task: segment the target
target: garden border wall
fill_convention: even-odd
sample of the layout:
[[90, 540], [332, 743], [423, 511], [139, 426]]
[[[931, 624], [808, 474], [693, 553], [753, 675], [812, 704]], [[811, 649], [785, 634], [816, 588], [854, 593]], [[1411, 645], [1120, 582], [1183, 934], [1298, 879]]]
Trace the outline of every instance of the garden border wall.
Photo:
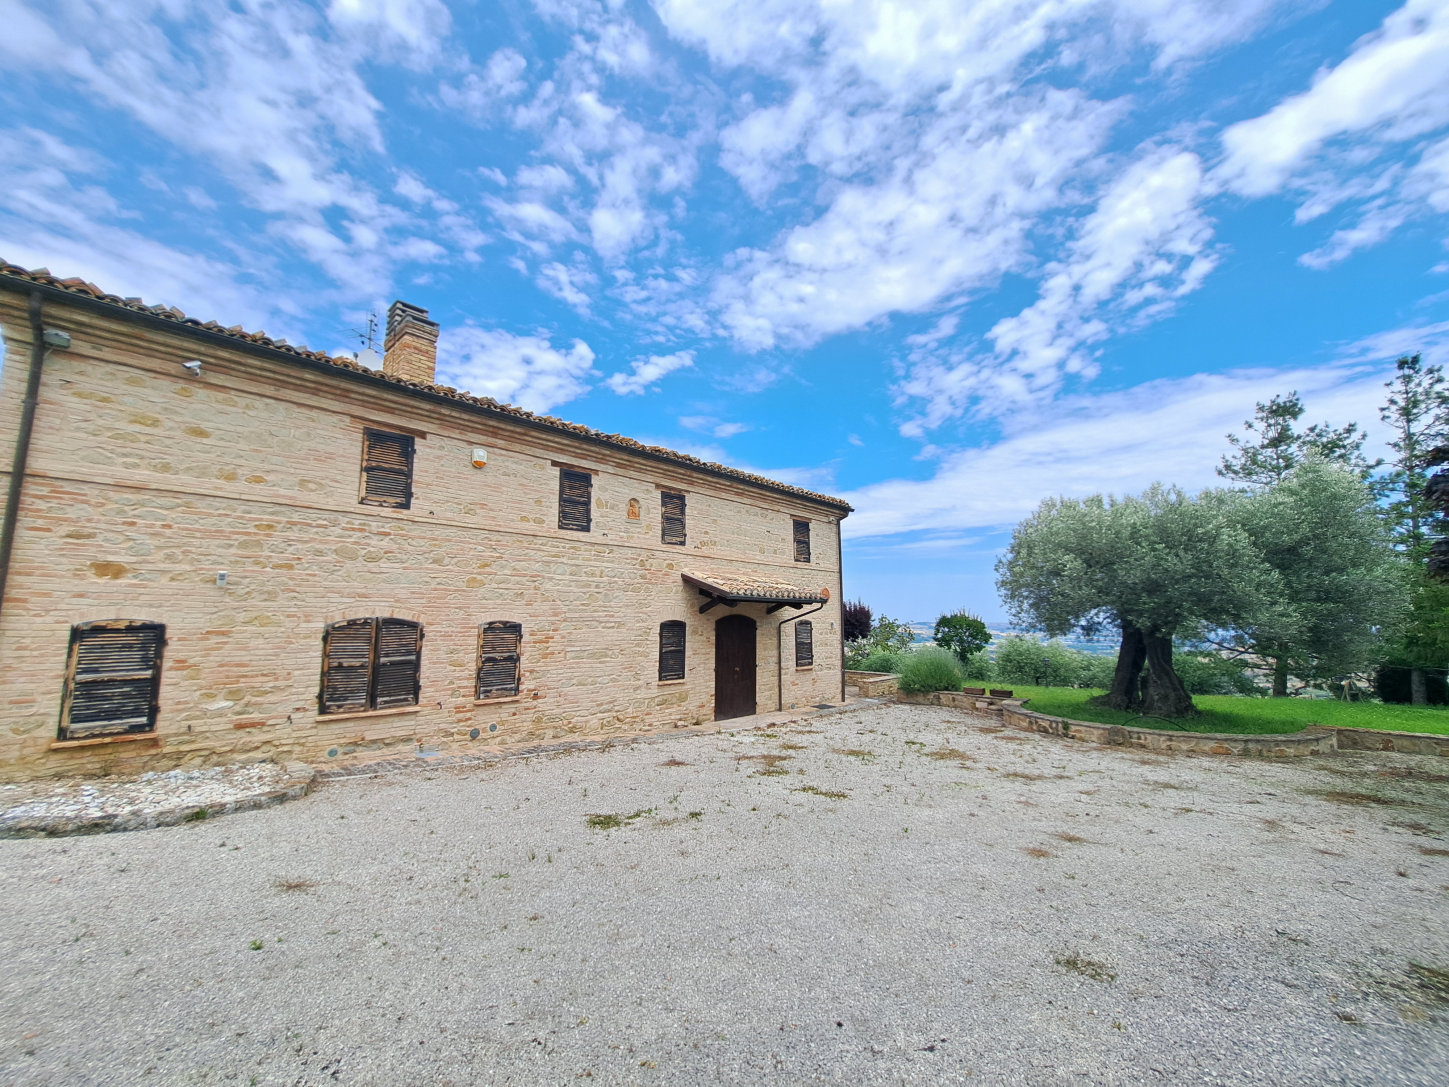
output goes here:
[[1075, 721], [1029, 711], [1018, 704], [1003, 707], [1003, 722], [1011, 728], [1104, 745], [1128, 746], [1167, 753], [1193, 753], [1258, 757], [1296, 757], [1335, 752], [1339, 747], [1339, 733], [1346, 730], [1311, 728], [1295, 733], [1261, 735], [1194, 733]]

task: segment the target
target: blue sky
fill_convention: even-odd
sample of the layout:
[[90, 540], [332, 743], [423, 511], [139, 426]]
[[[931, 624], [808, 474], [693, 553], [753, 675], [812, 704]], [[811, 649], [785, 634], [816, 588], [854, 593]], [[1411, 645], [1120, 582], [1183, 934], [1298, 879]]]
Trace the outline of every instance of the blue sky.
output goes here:
[[1449, 0], [1326, 3], [1297, 0], [652, 0], [0, 0], [0, 257], [342, 354], [359, 346], [351, 331], [401, 296], [441, 321], [440, 379], [468, 390], [847, 497], [859, 511], [846, 522], [847, 593], [903, 619], [963, 606], [999, 619], [992, 567], [1014, 524], [1047, 495], [1135, 491], [1158, 479], [1200, 488], [1255, 402], [1296, 388], [1315, 419], [1377, 426], [1376, 407], [1394, 357], [1415, 350], [1449, 363]]

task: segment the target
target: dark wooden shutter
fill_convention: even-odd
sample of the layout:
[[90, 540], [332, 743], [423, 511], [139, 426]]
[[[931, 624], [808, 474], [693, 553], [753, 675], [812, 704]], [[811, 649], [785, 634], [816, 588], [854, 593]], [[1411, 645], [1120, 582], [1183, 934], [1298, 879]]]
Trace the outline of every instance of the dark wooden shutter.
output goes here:
[[592, 477], [590, 473], [565, 468], [560, 470], [559, 499], [559, 528], [580, 531], [591, 531], [591, 497]]
[[662, 525], [661, 538], [664, 544], [683, 546], [686, 542], [686, 523], [685, 519], [686, 501], [685, 495], [671, 492], [661, 492]]
[[419, 623], [393, 618], [379, 618], [378, 624], [377, 648], [375, 652], [372, 707], [378, 709], [417, 704], [419, 698], [422, 627]]
[[412, 436], [367, 429], [364, 434], [362, 476], [363, 474], [362, 503], [406, 509], [410, 507], [415, 440]]
[[324, 714], [361, 711], [369, 708], [369, 695], [372, 677], [377, 621], [371, 618], [349, 620], [329, 625], [324, 633], [323, 670], [319, 701], [319, 713]]
[[678, 680], [685, 678], [685, 640], [686, 624], [680, 620], [661, 622], [659, 632], [659, 681]]
[[480, 626], [476, 697], [482, 699], [516, 696], [520, 691], [522, 626], [518, 622], [495, 621]]
[[793, 527], [794, 561], [807, 563], [811, 562], [810, 543], [810, 521], [794, 519]]
[[59, 734], [61, 740], [154, 731], [157, 714], [162, 651], [165, 643], [165, 625], [132, 621], [107, 621], [79, 625], [72, 629], [68, 682]]
[[801, 620], [795, 624], [795, 654], [797, 667], [813, 667], [813, 626], [810, 620]]

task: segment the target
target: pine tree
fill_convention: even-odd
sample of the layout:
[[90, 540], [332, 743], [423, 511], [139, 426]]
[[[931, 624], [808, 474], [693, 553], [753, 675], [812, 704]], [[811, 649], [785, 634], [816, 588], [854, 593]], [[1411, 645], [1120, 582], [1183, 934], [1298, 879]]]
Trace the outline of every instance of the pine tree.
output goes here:
[[1257, 402], [1254, 419], [1245, 421], [1246, 436], [1227, 435], [1235, 453], [1224, 455], [1216, 471], [1223, 478], [1254, 485], [1269, 486], [1282, 482], [1301, 463], [1311, 457], [1346, 466], [1364, 480], [1383, 462], [1368, 462], [1361, 451], [1367, 435], [1354, 422], [1337, 429], [1324, 424], [1312, 424], [1300, 434], [1294, 428], [1306, 409], [1294, 390], [1285, 396], [1275, 396], [1267, 403]]
[[1416, 564], [1425, 562], [1433, 535], [1440, 535], [1442, 518], [1425, 496], [1430, 451], [1449, 440], [1449, 386], [1439, 365], [1425, 365], [1419, 353], [1398, 358], [1394, 378], [1384, 386], [1391, 391], [1379, 417], [1390, 427], [1393, 438], [1387, 443], [1394, 454], [1387, 471], [1376, 483], [1377, 496], [1385, 502], [1385, 510], [1397, 548]]

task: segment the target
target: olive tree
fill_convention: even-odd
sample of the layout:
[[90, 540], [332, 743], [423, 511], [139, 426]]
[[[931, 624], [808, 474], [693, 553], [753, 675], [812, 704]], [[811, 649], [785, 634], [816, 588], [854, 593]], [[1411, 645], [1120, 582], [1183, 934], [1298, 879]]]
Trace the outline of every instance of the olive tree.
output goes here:
[[1057, 637], [1076, 629], [1089, 636], [1110, 625], [1118, 628], [1122, 640], [1110, 690], [1100, 700], [1109, 707], [1165, 717], [1191, 716], [1197, 712], [1171, 661], [1174, 635], [1206, 626], [1225, 628], [1248, 622], [1273, 630], [1271, 611], [1278, 580], [1239, 521], [1238, 508], [1245, 496], [1237, 492], [1208, 490], [1192, 497], [1179, 489], [1156, 484], [1139, 496], [1048, 499], [1015, 529], [1009, 551], [997, 562], [998, 588], [1016, 620]]

